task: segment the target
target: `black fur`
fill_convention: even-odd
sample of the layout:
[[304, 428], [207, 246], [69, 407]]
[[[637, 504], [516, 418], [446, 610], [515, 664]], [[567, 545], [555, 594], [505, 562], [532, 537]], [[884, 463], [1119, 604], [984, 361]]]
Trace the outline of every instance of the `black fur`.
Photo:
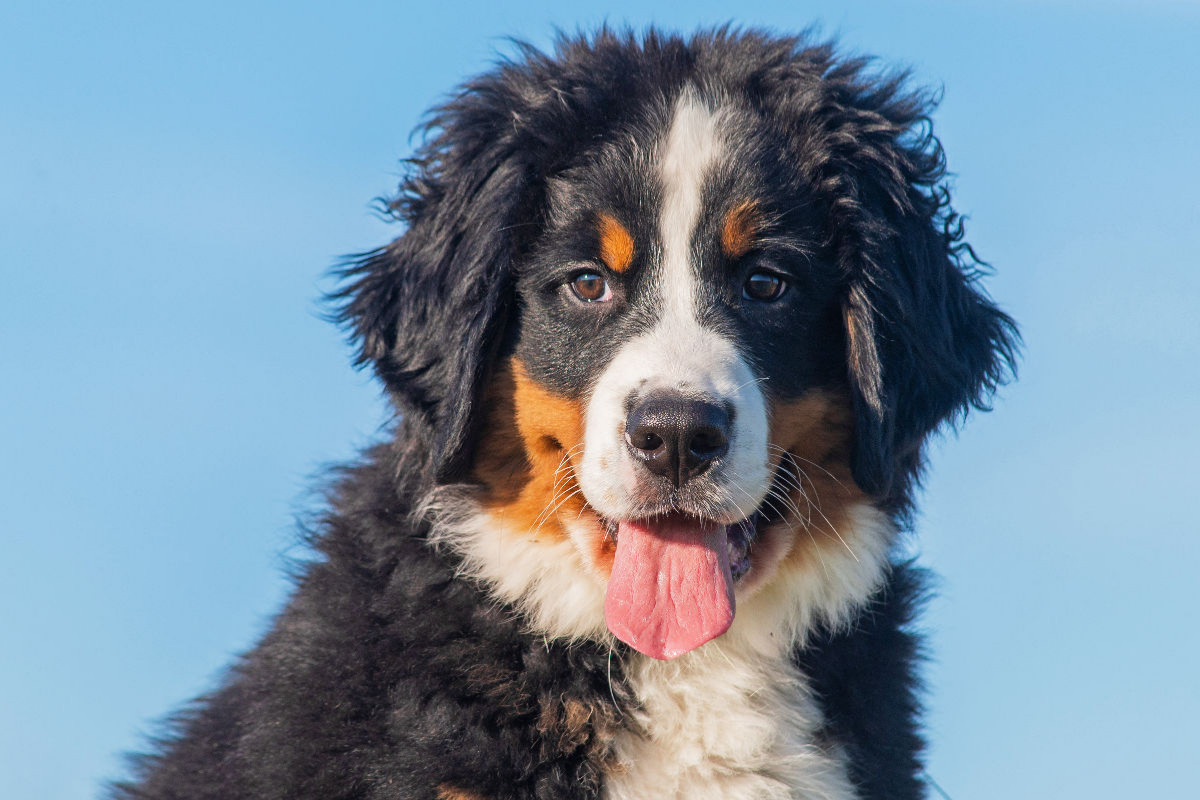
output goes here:
[[[408, 227], [398, 240], [347, 265], [338, 314], [396, 402], [396, 436], [342, 475], [316, 545], [320, 557], [304, 568], [292, 599], [263, 641], [232, 668], [217, 691], [178, 715], [155, 754], [137, 760], [137, 779], [114, 787], [115, 798], [431, 798], [444, 786], [495, 798], [598, 797], [608, 737], [631, 701], [621, 677], [621, 655], [590, 644], [565, 645], [525, 631], [519, 615], [457, 576], [454, 557], [429, 547], [427, 525], [415, 507], [429, 488], [466, 477], [472, 461], [481, 392], [498, 357], [523, 347], [544, 383], [578, 381], [548, 343], [562, 339], [564, 324], [532, 312], [556, 202], [570, 210], [570, 192], [587, 185], [587, 169], [621, 173], [618, 155], [603, 149], [606, 133], [645, 126], [652, 98], [672, 97], [686, 80], [738, 98], [761, 119], [783, 159], [759, 170], [805, 201], [779, 223], [784, 240], [814, 264], [820, 349], [798, 334], [770, 356], [799, 384], [836, 383], [851, 391], [856, 413], [855, 478], [880, 506], [899, 518], [908, 511], [926, 437], [940, 424], [983, 402], [1011, 365], [1016, 329], [975, 284], [975, 262], [944, 190], [942, 150], [925, 123], [931, 101], [905, 90], [903, 78], [877, 77], [864, 61], [837, 61], [831, 47], [754, 32], [717, 31], [686, 39], [650, 32], [641, 37], [604, 30], [591, 37], [564, 38], [553, 56], [522, 46], [518, 57], [472, 81], [430, 117], [427, 138], [389, 210]], [[850, 631], [828, 632], [795, 656], [814, 683], [828, 722], [826, 735], [846, 749], [863, 798], [921, 798], [914, 669], [918, 646], [908, 629], [920, 583], [916, 570], [896, 565], [884, 590]], [[632, 183], [615, 195], [631, 206], [649, 202]], [[832, 358], [798, 373], [807, 352]], [[565, 707], [588, 709], [587, 725], [565, 715]]]

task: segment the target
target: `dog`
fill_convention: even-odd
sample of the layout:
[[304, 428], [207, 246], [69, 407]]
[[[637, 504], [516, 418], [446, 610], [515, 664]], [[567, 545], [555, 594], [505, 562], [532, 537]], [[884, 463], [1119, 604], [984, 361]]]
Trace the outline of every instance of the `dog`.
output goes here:
[[1012, 371], [1018, 331], [979, 286], [980, 267], [945, 188], [943, 151], [927, 122], [933, 99], [863, 59], [840, 59], [831, 43], [726, 27], [689, 36], [611, 31], [561, 37], [550, 54], [528, 47], [465, 85], [434, 112], [389, 213], [407, 227], [393, 243], [345, 262], [333, 312], [396, 405], [392, 437], [337, 474], [323, 521], [291, 599], [260, 643], [232, 666], [219, 688], [177, 715], [168, 734], [111, 793], [114, 798], [439, 798], [819, 798], [831, 800], [923, 798], [917, 667], [921, 646], [909, 626], [924, 590], [921, 570], [897, 556], [897, 539], [909, 524], [927, 438], [986, 402]]

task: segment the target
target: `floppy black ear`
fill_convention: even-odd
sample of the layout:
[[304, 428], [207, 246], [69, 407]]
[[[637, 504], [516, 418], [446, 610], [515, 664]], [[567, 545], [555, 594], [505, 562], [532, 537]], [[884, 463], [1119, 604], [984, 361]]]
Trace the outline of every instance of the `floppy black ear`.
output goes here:
[[986, 408], [989, 396], [1010, 371], [1014, 357], [1015, 325], [977, 286], [974, 274], [965, 270], [951, 234], [936, 231], [928, 218], [893, 218], [894, 231], [882, 237], [879, 253], [863, 254], [860, 271], [850, 281], [844, 305], [849, 376], [856, 413], [855, 477], [861, 486], [874, 495], [906, 502], [909, 485], [920, 469], [922, 442], [940, 423], [963, 415], [971, 407]]
[[387, 205], [391, 215], [408, 226], [405, 233], [389, 245], [351, 260], [340, 274], [346, 283], [333, 297], [340, 305], [336, 319], [348, 327], [359, 348], [358, 364], [371, 363], [389, 391], [408, 427], [428, 442], [435, 478], [446, 481], [460, 475], [471, 458], [467, 448], [474, 419], [473, 410], [504, 334], [513, 299], [512, 263], [521, 235], [530, 224], [532, 171], [512, 130], [515, 110], [485, 79], [465, 87], [462, 93], [434, 113], [427, 128], [431, 136], [415, 157], [397, 198]]
[[831, 236], [847, 279], [843, 309], [847, 338], [848, 376], [855, 406], [856, 430], [855, 479], [870, 493], [901, 508], [907, 505], [909, 489], [920, 471], [922, 442], [943, 422], [961, 417], [970, 407], [985, 408], [992, 392], [1012, 371], [1018, 337], [1013, 321], [993, 304], [978, 284], [980, 264], [962, 238], [962, 221], [950, 206], [942, 150], [928, 123], [929, 99], [902, 92], [902, 77], [876, 84], [856, 83], [845, 73], [834, 76], [829, 131], [833, 157], [824, 185], [832, 191]]

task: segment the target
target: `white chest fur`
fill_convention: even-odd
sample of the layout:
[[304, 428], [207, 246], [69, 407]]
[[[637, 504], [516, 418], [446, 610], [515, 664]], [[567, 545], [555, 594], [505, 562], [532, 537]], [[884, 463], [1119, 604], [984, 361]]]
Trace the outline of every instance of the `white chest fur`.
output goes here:
[[783, 657], [767, 660], [732, 653], [715, 642], [672, 662], [659, 662], [637, 655], [627, 667], [629, 684], [642, 702], [615, 743], [615, 761], [605, 778], [607, 800], [644, 800], [654, 798], [745, 800], [756, 799], [854, 800], [855, 794], [849, 782], [844, 755], [817, 740], [822, 717], [801, 673]]

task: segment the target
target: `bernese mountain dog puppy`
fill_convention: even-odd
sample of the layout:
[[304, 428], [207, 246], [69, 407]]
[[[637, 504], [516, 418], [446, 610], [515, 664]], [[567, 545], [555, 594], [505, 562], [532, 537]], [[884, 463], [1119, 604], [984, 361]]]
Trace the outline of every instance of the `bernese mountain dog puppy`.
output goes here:
[[896, 555], [897, 538], [908, 518], [928, 436], [986, 399], [1011, 370], [1017, 331], [978, 286], [978, 266], [944, 186], [944, 155], [927, 122], [932, 100], [862, 59], [839, 60], [831, 45], [727, 28], [690, 37], [610, 32], [561, 39], [551, 55], [526, 47], [436, 108], [390, 212], [407, 227], [398, 239], [345, 265], [336, 312], [396, 403], [395, 436], [340, 473], [296, 592], [259, 645], [233, 665], [218, 689], [180, 714], [155, 754], [138, 758], [136, 779], [113, 788], [117, 799], [250, 798], [505, 800], [524, 798], [786, 798], [879, 800], [923, 797], [914, 666], [920, 648], [909, 626], [921, 588], [919, 571]]

